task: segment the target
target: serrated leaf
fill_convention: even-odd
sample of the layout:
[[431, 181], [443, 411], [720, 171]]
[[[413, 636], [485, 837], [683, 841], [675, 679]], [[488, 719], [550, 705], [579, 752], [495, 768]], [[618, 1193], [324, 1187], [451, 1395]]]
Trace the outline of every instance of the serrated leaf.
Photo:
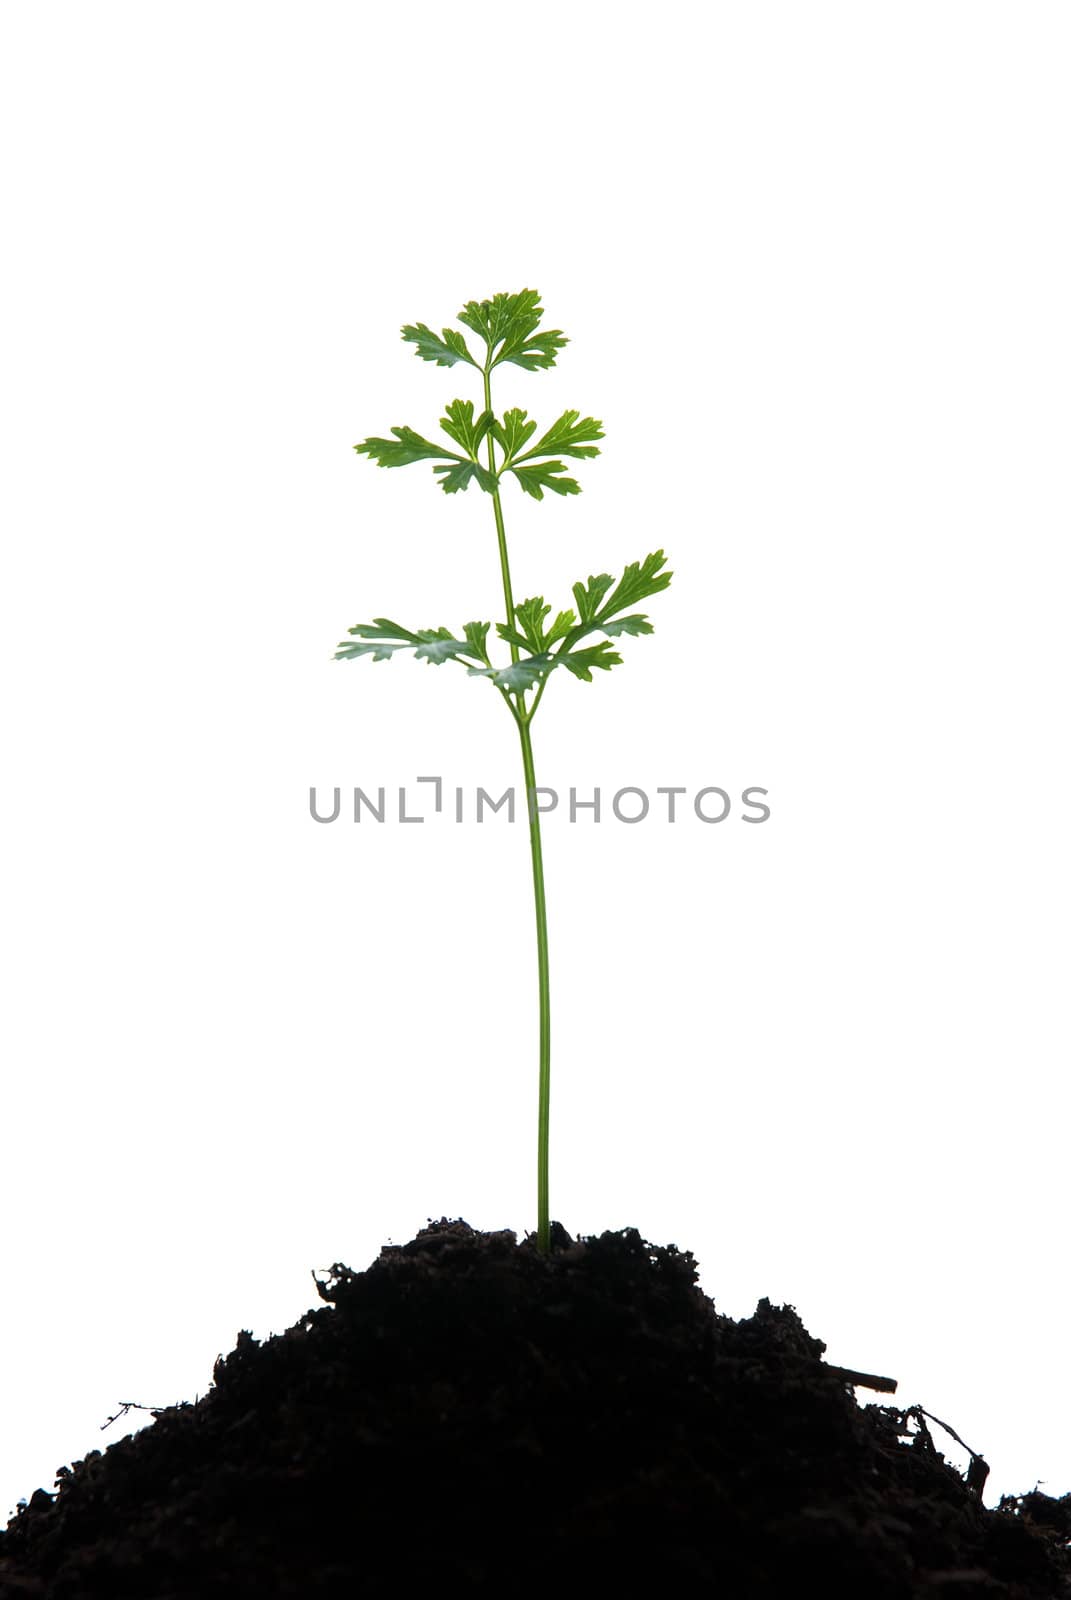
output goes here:
[[498, 623], [495, 628], [499, 639], [522, 651], [530, 651], [531, 647], [529, 642], [524, 635], [508, 625], [503, 623]]
[[419, 636], [386, 618], [376, 618], [372, 624], [357, 625], [347, 631], [366, 643], [340, 643], [334, 659], [355, 659], [371, 653], [373, 660], [387, 660], [399, 649], [411, 648], [419, 643]]
[[555, 664], [555, 659], [545, 654], [538, 654], [503, 668], [469, 668], [469, 674], [487, 677], [498, 687], [513, 692], [522, 692], [534, 686]]
[[468, 302], [457, 318], [478, 333], [486, 343], [492, 366], [508, 360], [530, 371], [554, 366], [557, 353], [568, 341], [559, 330], [537, 331], [543, 312], [538, 291], [526, 289], [515, 295], [497, 294], [490, 300]]
[[401, 642], [378, 642], [357, 642], [340, 644], [333, 658], [337, 660], [356, 659], [366, 655], [371, 655], [373, 661], [389, 660], [398, 650], [411, 648], [411, 645]]
[[392, 439], [372, 437], [353, 447], [356, 452], [365, 454], [375, 459], [381, 467], [397, 467], [428, 459], [454, 459], [454, 453], [426, 439], [408, 427], [395, 427], [390, 430], [396, 437]]
[[575, 410], [568, 410], [548, 429], [533, 448], [527, 451], [519, 460], [526, 461], [536, 457], [561, 454], [579, 458], [596, 457], [600, 452], [597, 446], [587, 441], [604, 438], [604, 434], [601, 422], [590, 417], [580, 419], [580, 413]]
[[614, 666], [622, 663], [622, 658], [613, 648], [609, 640], [603, 639], [596, 645], [554, 656], [555, 664], [564, 666], [575, 676], [585, 681], [592, 681], [591, 668], [609, 670]]
[[398, 650], [413, 649], [415, 657], [434, 665], [459, 657], [486, 659], [484, 644], [489, 624], [474, 623], [465, 625], [465, 639], [459, 640], [446, 628], [411, 631], [385, 618], [376, 618], [372, 624], [359, 624], [347, 631], [361, 642], [341, 643], [334, 659], [357, 659], [369, 653], [374, 661], [390, 659]]
[[492, 364], [496, 365], [504, 361], [509, 361], [529, 371], [545, 370], [555, 365], [557, 352], [570, 341], [558, 330], [543, 330], [526, 339], [506, 342]]
[[587, 586], [578, 582], [573, 588], [581, 623], [588, 623], [593, 619], [602, 600], [614, 583], [613, 577], [607, 573], [597, 576], [589, 576]]
[[391, 638], [402, 640], [413, 644], [418, 643], [420, 635], [404, 628], [391, 620], [382, 617], [374, 619], [373, 624], [357, 625], [347, 631], [363, 638], [375, 639], [380, 638], [384, 639]]
[[645, 557], [645, 561], [631, 563], [625, 569], [619, 582], [599, 612], [599, 618], [610, 616], [630, 605], [668, 587], [673, 573], [664, 571], [666, 557], [661, 549]]
[[[395, 439], [372, 437], [355, 446], [355, 450], [375, 458], [380, 466], [397, 467], [423, 460], [439, 461], [432, 471], [441, 476], [441, 486], [447, 494], [466, 488], [474, 476], [484, 491], [494, 493], [499, 479], [480, 463], [426, 439], [408, 427], [392, 428]], [[484, 413], [476, 424], [471, 423], [472, 402], [456, 401], [447, 409], [452, 419], [443, 419], [444, 428], [455, 437], [461, 433], [479, 443], [490, 424], [489, 414]]]
[[547, 647], [563, 638], [576, 627], [577, 617], [573, 611], [571, 609], [559, 612], [545, 639], [545, 643]]
[[460, 490], [466, 490], [476, 470], [475, 464], [470, 461], [461, 461], [454, 463], [445, 463], [434, 467], [433, 471], [440, 476], [440, 486], [446, 494], [456, 493]]
[[473, 417], [474, 409], [473, 401], [457, 399], [446, 406], [446, 415], [439, 421], [443, 431], [457, 442], [471, 459], [475, 460], [478, 448], [494, 419], [490, 411], [483, 411], [474, 423]]
[[537, 327], [542, 313], [539, 291], [526, 289], [517, 294], [498, 293], [488, 300], [467, 302], [457, 318], [478, 333], [492, 350], [505, 338], [519, 335], [523, 339]]
[[459, 362], [464, 362], [479, 367], [468, 350], [463, 336], [455, 330], [443, 328], [441, 337], [435, 334], [423, 322], [415, 325], [407, 325], [402, 328], [402, 338], [416, 345], [416, 354], [425, 360], [434, 362], [441, 367], [449, 367]]
[[468, 640], [459, 640], [446, 629], [438, 630], [421, 630], [420, 636], [422, 641], [414, 653], [415, 659], [424, 659], [430, 664], [440, 665], [449, 660], [462, 655], [471, 655], [471, 648]]
[[544, 488], [548, 488], [561, 495], [577, 494], [581, 492], [579, 483], [573, 478], [557, 476], [567, 471], [562, 461], [549, 461], [520, 466], [512, 466], [508, 469], [514, 473], [523, 491], [538, 500], [542, 500]]
[[504, 413], [501, 424], [495, 421], [492, 425], [493, 436], [505, 452], [505, 465], [517, 453], [534, 433], [538, 424], [533, 420], [527, 420], [528, 416], [527, 411], [519, 408], [512, 408]]
[[464, 624], [463, 631], [467, 640], [472, 648], [470, 653], [480, 660], [489, 663], [486, 645], [490, 624], [486, 622], [471, 622]]
[[515, 617], [528, 648], [535, 654], [544, 650], [546, 643], [543, 633], [542, 623], [551, 609], [544, 601], [542, 595], [522, 601], [515, 609]]
[[644, 614], [634, 614], [612, 621], [600, 622], [598, 625], [605, 634], [617, 637], [623, 634], [635, 636], [653, 633], [653, 628]]
[[448, 462], [433, 467], [433, 471], [440, 476], [441, 486], [445, 493], [454, 493], [460, 490], [466, 490], [470, 481], [474, 478], [482, 489], [492, 494], [497, 486], [497, 478], [491, 474], [479, 462], [460, 460]]

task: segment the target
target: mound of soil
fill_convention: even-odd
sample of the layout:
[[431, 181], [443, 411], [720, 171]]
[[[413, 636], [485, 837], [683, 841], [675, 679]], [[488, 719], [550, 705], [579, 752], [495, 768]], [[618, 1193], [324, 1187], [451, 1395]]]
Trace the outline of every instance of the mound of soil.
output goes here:
[[698, 1287], [693, 1255], [647, 1244], [634, 1229], [574, 1240], [556, 1223], [549, 1257], [508, 1231], [487, 1234], [442, 1218], [359, 1273], [337, 1264], [318, 1289], [325, 1304], [263, 1344], [242, 1331], [203, 1399], [153, 1413], [154, 1424], [59, 1473], [56, 1498], [38, 1490], [0, 1536], [1, 1600], [212, 1600], [216, 1597], [396, 1596], [414, 1590], [519, 1596], [560, 1590], [563, 1581], [626, 1595], [716, 1594], [734, 1600], [819, 1594], [830, 1600], [1052, 1600], [1071, 1597], [1071, 1497], [1009, 1497], [993, 1512], [936, 1449], [922, 1416], [857, 1402], [846, 1374], [821, 1362], [824, 1345], [809, 1335], [793, 1309], [762, 1301], [751, 1319], [725, 1319]]

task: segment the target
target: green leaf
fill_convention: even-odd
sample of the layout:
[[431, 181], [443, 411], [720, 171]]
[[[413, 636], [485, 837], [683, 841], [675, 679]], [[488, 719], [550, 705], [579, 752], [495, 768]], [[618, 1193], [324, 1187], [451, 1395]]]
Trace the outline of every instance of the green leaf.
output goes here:
[[620, 580], [599, 613], [600, 620], [668, 587], [673, 573], [663, 571], [667, 559], [661, 549], [646, 557], [643, 563], [633, 562], [625, 568]]
[[416, 345], [416, 352], [423, 360], [432, 361], [442, 367], [449, 367], [459, 362], [466, 362], [478, 368], [467, 347], [463, 336], [455, 330], [443, 329], [441, 338], [434, 334], [423, 322], [415, 325], [407, 325], [402, 328], [402, 338]]
[[392, 428], [393, 439], [372, 437], [354, 447], [356, 451], [375, 458], [381, 467], [399, 467], [423, 460], [439, 461], [432, 471], [441, 476], [441, 486], [447, 494], [466, 488], [474, 477], [482, 489], [493, 494], [499, 479], [472, 457], [491, 424], [490, 413], [485, 412], [473, 423], [473, 402], [457, 400], [447, 406], [447, 416], [440, 420], [445, 432], [466, 449], [466, 456], [428, 440], [408, 427]]
[[550, 630], [546, 635], [545, 643], [547, 647], [565, 637], [576, 627], [577, 621], [575, 613], [571, 609], [558, 613], [558, 614]]
[[420, 642], [418, 635], [385, 618], [376, 618], [373, 624], [358, 625], [348, 630], [350, 634], [366, 642], [348, 644], [342, 641], [337, 650], [334, 659], [356, 659], [371, 653], [373, 661], [390, 659], [397, 650], [413, 647]]
[[526, 641], [527, 648], [536, 653], [543, 651], [546, 644], [541, 623], [549, 613], [551, 608], [546, 604], [541, 595], [524, 601], [516, 607], [515, 614], [520, 630]]
[[664, 571], [665, 559], [664, 552], [660, 550], [645, 558], [643, 563], [635, 562], [627, 566], [616, 586], [611, 575], [589, 576], [587, 584], [575, 583], [573, 590], [584, 631], [591, 631], [595, 626], [614, 636], [624, 633], [635, 635], [654, 632], [644, 614], [633, 614], [604, 626], [607, 619], [634, 602], [668, 588], [673, 573]]
[[523, 491], [538, 500], [542, 500], [544, 487], [562, 495], [577, 494], [581, 492], [579, 483], [569, 477], [558, 477], [567, 470], [562, 462], [556, 460], [521, 466], [513, 466], [508, 469], [514, 473]]
[[529, 421], [527, 411], [517, 408], [513, 408], [504, 413], [501, 425], [497, 422], [492, 423], [493, 436], [506, 452], [504, 467], [514, 457], [536, 430], [537, 425], [534, 420]]
[[483, 411], [474, 424], [473, 418], [474, 406], [472, 401], [457, 399], [446, 406], [446, 416], [439, 420], [443, 431], [457, 442], [471, 459], [475, 460], [477, 451], [493, 420], [491, 411]]
[[389, 660], [397, 650], [411, 648], [408, 644], [400, 642], [355, 642], [347, 644], [343, 642], [336, 651], [334, 660], [356, 659], [371, 654], [373, 661]]
[[528, 652], [532, 649], [529, 640], [522, 634], [515, 629], [503, 623], [497, 623], [496, 629], [499, 639], [522, 651]]
[[460, 490], [466, 490], [470, 481], [475, 478], [481, 488], [490, 493], [494, 492], [498, 482], [497, 477], [492, 475], [478, 462], [458, 459], [454, 461], [435, 466], [432, 471], [441, 475], [441, 486], [446, 493], [454, 493]]
[[590, 575], [586, 586], [578, 583], [573, 586], [573, 592], [576, 600], [581, 622], [586, 623], [592, 621], [603, 598], [613, 585], [614, 579], [610, 574], [603, 574], [596, 577]]
[[372, 437], [355, 446], [355, 450], [376, 459], [381, 467], [396, 467], [427, 459], [454, 458], [454, 453], [427, 440], [408, 427], [395, 427], [390, 430], [395, 435], [394, 439]]
[[538, 596], [524, 601], [516, 607], [515, 616], [520, 632], [510, 629], [504, 624], [497, 625], [499, 636], [507, 642], [537, 653], [544, 651], [559, 640], [564, 638], [575, 628], [577, 621], [574, 611], [570, 610], [559, 612], [548, 632], [544, 631], [543, 624], [551, 609], [544, 601], [542, 596]]
[[467, 640], [472, 647], [470, 653], [478, 659], [489, 664], [489, 657], [487, 653], [486, 642], [490, 624], [485, 622], [471, 622], [464, 624], [463, 631]]
[[348, 630], [352, 634], [371, 639], [382, 638], [382, 639], [395, 638], [414, 644], [419, 641], [420, 635], [404, 628], [390, 620], [382, 617], [374, 619], [373, 625], [358, 625]]
[[457, 319], [481, 335], [491, 350], [509, 335], [525, 337], [537, 327], [542, 314], [539, 291], [526, 289], [517, 294], [498, 293], [488, 300], [467, 302]]
[[420, 630], [419, 636], [422, 641], [414, 653], [416, 659], [424, 659], [430, 664], [439, 665], [458, 656], [473, 654], [468, 640], [458, 640], [446, 628], [436, 630]]
[[579, 411], [569, 410], [564, 413], [520, 460], [526, 461], [534, 457], [563, 454], [577, 458], [594, 457], [600, 453], [598, 447], [586, 441], [604, 438], [601, 422], [589, 417], [581, 419]]
[[644, 614], [633, 614], [613, 621], [605, 621], [598, 624], [602, 631], [608, 635], [617, 636], [624, 634], [635, 636], [653, 633], [654, 629]]
[[486, 676], [498, 687], [511, 692], [522, 692], [534, 686], [556, 663], [552, 656], [542, 653], [527, 658], [504, 668], [469, 668], [469, 676]]
[[507, 340], [492, 365], [508, 360], [528, 371], [544, 370], [555, 365], [557, 352], [570, 341], [558, 330], [543, 330], [526, 339]]
[[361, 642], [341, 643], [334, 659], [356, 659], [371, 654], [373, 661], [390, 659], [398, 650], [413, 649], [415, 657], [437, 665], [452, 659], [464, 657], [487, 660], [484, 645], [489, 624], [471, 623], [465, 626], [465, 639], [459, 640], [445, 628], [411, 631], [385, 618], [376, 618], [372, 624], [360, 624], [347, 631]]
[[557, 330], [536, 332], [543, 313], [538, 291], [525, 289], [518, 294], [497, 294], [490, 300], [468, 302], [457, 317], [485, 340], [491, 367], [503, 361], [511, 361], [530, 371], [554, 366], [557, 352], [569, 341]]
[[609, 670], [614, 666], [622, 663], [622, 658], [613, 648], [608, 639], [603, 639], [596, 645], [560, 654], [554, 657], [555, 664], [564, 666], [575, 676], [588, 682], [592, 681], [591, 668]]

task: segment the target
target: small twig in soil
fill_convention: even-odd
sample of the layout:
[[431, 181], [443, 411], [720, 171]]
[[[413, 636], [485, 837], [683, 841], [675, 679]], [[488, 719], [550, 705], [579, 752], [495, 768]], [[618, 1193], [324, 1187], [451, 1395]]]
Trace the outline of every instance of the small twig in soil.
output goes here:
[[120, 1408], [116, 1414], [108, 1418], [105, 1423], [100, 1426], [100, 1431], [102, 1431], [122, 1417], [132, 1409], [146, 1410], [155, 1415], [168, 1408], [149, 1407], [135, 1402], [120, 1402]]
[[898, 1386], [897, 1380], [834, 1366], [828, 1366], [828, 1370], [841, 1378], [854, 1385], [885, 1393], [895, 1393]]
[[966, 1477], [967, 1488], [981, 1496], [990, 1469], [983, 1457], [968, 1446], [955, 1430], [938, 1418], [918, 1405], [909, 1409], [905, 1415], [913, 1415], [917, 1418], [927, 1417], [939, 1426], [967, 1451], [971, 1458]]

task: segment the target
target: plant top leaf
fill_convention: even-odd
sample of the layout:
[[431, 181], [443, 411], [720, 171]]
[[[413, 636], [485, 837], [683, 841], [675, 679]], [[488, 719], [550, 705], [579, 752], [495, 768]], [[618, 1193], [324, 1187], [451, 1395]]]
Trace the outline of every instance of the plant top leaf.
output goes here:
[[467, 302], [457, 319], [480, 335], [487, 347], [488, 371], [501, 362], [508, 361], [532, 371], [554, 366], [557, 353], [569, 340], [558, 330], [537, 331], [543, 312], [538, 291], [526, 289], [517, 294], [497, 294], [489, 300]]
[[[454, 400], [448, 406], [440, 424], [448, 437], [462, 448], [461, 456], [428, 440], [408, 427], [392, 428], [393, 438], [371, 437], [354, 448], [376, 459], [379, 465], [393, 467], [423, 460], [441, 463], [433, 468], [445, 493], [465, 490], [474, 479], [485, 492], [496, 493], [502, 471], [513, 470], [524, 494], [541, 501], [547, 488], [562, 496], [579, 494], [580, 486], [567, 472], [559, 457], [590, 458], [600, 453], [593, 441], [604, 437], [601, 422], [568, 410], [526, 451], [538, 427], [523, 408], [511, 408], [499, 423], [487, 409], [475, 417], [472, 401]], [[484, 341], [485, 359], [482, 363], [473, 355], [462, 332], [446, 327], [438, 334], [425, 322], [403, 325], [401, 332], [420, 358], [446, 368], [465, 363], [488, 375], [497, 364], [509, 361], [531, 371], [553, 367], [558, 352], [569, 340], [558, 330], [540, 329], [543, 311], [538, 290], [525, 289], [515, 294], [499, 293], [488, 299], [467, 301], [457, 318]], [[492, 449], [486, 465], [478, 460], [479, 447], [489, 434], [502, 448], [505, 458], [499, 472], [494, 470]]]
[[434, 362], [441, 367], [449, 367], [459, 362], [467, 363], [478, 368], [478, 364], [470, 354], [462, 334], [453, 329], [443, 329], [441, 337], [435, 334], [423, 322], [415, 325], [407, 325], [402, 328], [402, 338], [416, 345], [416, 354], [425, 360]]

